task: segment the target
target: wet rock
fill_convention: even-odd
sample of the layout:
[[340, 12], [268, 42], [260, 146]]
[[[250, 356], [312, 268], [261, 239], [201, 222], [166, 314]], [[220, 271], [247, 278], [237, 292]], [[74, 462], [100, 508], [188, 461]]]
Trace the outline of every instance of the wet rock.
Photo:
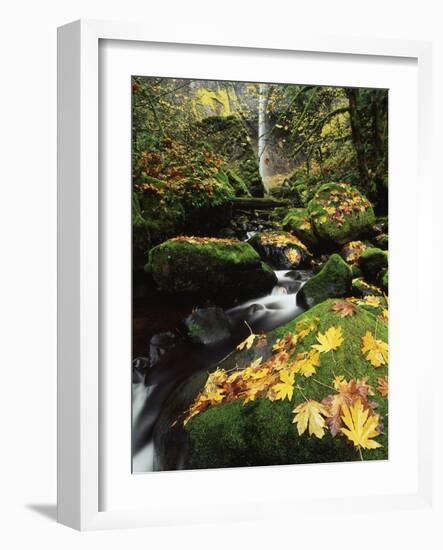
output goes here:
[[361, 255], [359, 261], [359, 265], [366, 279], [372, 282], [377, 282], [378, 277], [382, 270], [386, 269], [388, 266], [388, 257], [387, 252], [375, 247], [369, 247]]
[[209, 307], [195, 310], [185, 319], [183, 323], [187, 337], [193, 343], [206, 345], [216, 343], [229, 338], [231, 334], [230, 327], [230, 320], [222, 309], [217, 307]]
[[315, 275], [307, 281], [297, 295], [297, 302], [302, 308], [309, 309], [316, 305], [329, 298], [336, 298], [348, 295], [350, 291], [352, 277], [350, 268], [338, 254], [333, 254], [326, 263], [319, 273]]
[[132, 362], [132, 382], [134, 384], [143, 382], [148, 371], [150, 367], [150, 362], [149, 358], [145, 357], [137, 357]]
[[383, 296], [383, 291], [378, 287], [367, 282], [363, 278], [359, 277], [352, 280], [351, 291], [352, 295], [358, 298], [363, 298], [367, 296]]
[[149, 345], [149, 359], [151, 368], [159, 361], [163, 355], [178, 343], [179, 339], [178, 335], [172, 332], [165, 332], [154, 335], [150, 340]]
[[283, 231], [269, 231], [255, 234], [248, 242], [254, 247], [263, 259], [269, 263], [276, 269], [294, 269], [307, 263], [311, 256], [306, 246], [295, 236]]

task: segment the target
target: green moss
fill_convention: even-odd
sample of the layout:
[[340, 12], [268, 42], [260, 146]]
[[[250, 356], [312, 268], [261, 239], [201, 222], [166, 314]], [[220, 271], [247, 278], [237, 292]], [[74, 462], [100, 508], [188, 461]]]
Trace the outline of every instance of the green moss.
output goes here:
[[350, 291], [352, 277], [350, 268], [342, 258], [337, 254], [332, 254], [319, 273], [314, 276], [307, 281], [300, 291], [297, 297], [302, 307], [310, 308], [329, 298], [340, 297], [348, 295]]
[[378, 377], [387, 375], [387, 367], [373, 368], [361, 350], [362, 338], [368, 330], [385, 343], [388, 339], [387, 326], [364, 308], [357, 306], [354, 316], [344, 317], [331, 309], [336, 300], [328, 300], [311, 309], [290, 323], [273, 331], [267, 335], [268, 344], [265, 348], [245, 350], [231, 354], [218, 366], [227, 370], [246, 367], [258, 354], [266, 359], [272, 352], [272, 347], [277, 339], [295, 330], [295, 324], [315, 319], [318, 324], [317, 329], [304, 338], [297, 346], [297, 352], [309, 351], [316, 342], [317, 332], [325, 332], [332, 326], [341, 328], [344, 340], [341, 346], [333, 352], [320, 354], [320, 365], [315, 376], [308, 378], [298, 375], [292, 400], [274, 401], [263, 398], [245, 404], [239, 400], [212, 407], [191, 420], [186, 427], [191, 443], [189, 465], [198, 468], [341, 461], [360, 460], [358, 452], [343, 436], [333, 437], [328, 431], [321, 440], [306, 433], [299, 436], [293, 422], [293, 408], [307, 398], [320, 401], [333, 392], [332, 386], [335, 376], [342, 375], [348, 380], [366, 378], [368, 384], [375, 390], [371, 398], [377, 405], [376, 410], [381, 416], [384, 428], [383, 433], [376, 440], [384, 446], [380, 449], [363, 451], [364, 460], [386, 459], [388, 455], [388, 401], [376, 391]]
[[388, 270], [386, 269], [380, 273], [379, 279], [379, 283], [383, 291], [387, 294], [388, 294], [389, 287], [388, 274]]
[[380, 234], [382, 235], [378, 235], [375, 239], [375, 246], [383, 250], [388, 250], [389, 239], [387, 234]]
[[200, 126], [206, 137], [206, 140], [218, 154], [222, 155], [225, 161], [227, 170], [231, 171], [245, 183], [250, 194], [256, 197], [264, 197], [264, 188], [259, 171], [258, 160], [251, 145], [249, 137], [246, 130], [241, 121], [238, 117], [232, 115], [227, 117], [217, 116], [209, 117], [200, 121]]
[[271, 289], [276, 284], [276, 276], [270, 268], [262, 263], [258, 254], [249, 244], [230, 239], [204, 239], [180, 237], [165, 242], [152, 249], [149, 254], [149, 261], [147, 266], [160, 290], [167, 292], [199, 293], [210, 296], [215, 295], [219, 292], [235, 295], [239, 295], [243, 293], [247, 295], [259, 295]]
[[383, 291], [376, 286], [366, 282], [362, 277], [358, 277], [352, 279], [351, 294], [358, 298], [362, 298], [366, 296], [383, 296]]
[[310, 221], [307, 210], [304, 208], [293, 208], [288, 211], [282, 223], [283, 229], [289, 231], [295, 235], [305, 244], [309, 247], [314, 248], [318, 246], [319, 242]]
[[357, 189], [347, 184], [327, 183], [320, 187], [308, 205], [308, 211], [311, 222], [317, 234], [323, 239], [341, 245], [356, 239], [371, 230], [375, 217], [371, 204]]
[[367, 279], [373, 282], [376, 282], [381, 271], [388, 267], [388, 257], [387, 252], [378, 248], [370, 247], [365, 250], [360, 257], [359, 265], [363, 273]]

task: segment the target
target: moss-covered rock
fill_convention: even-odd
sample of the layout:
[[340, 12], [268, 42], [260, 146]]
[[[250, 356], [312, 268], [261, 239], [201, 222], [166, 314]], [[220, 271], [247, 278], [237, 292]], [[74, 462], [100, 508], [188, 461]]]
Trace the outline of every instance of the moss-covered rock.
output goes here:
[[388, 294], [389, 288], [388, 273], [388, 269], [386, 269], [381, 272], [379, 276], [379, 282], [380, 286], [385, 293]]
[[259, 171], [258, 160], [251, 145], [249, 137], [244, 126], [239, 118], [231, 115], [226, 117], [216, 116], [205, 118], [200, 123], [201, 128], [205, 136], [206, 141], [210, 144], [216, 153], [222, 155], [228, 169], [245, 183], [250, 194], [255, 197], [263, 197], [265, 191]]
[[249, 244], [232, 239], [201, 238], [193, 237], [179, 237], [169, 240], [153, 248], [149, 253], [149, 261], [146, 267], [160, 290], [169, 293], [183, 293], [198, 294], [202, 296], [215, 296], [219, 295], [234, 297], [258, 296], [271, 290], [276, 283], [277, 279], [274, 273], [261, 259], [257, 252]]
[[366, 244], [361, 241], [352, 241], [346, 244], [341, 248], [340, 254], [345, 261], [350, 265], [357, 265], [361, 255], [368, 247]]
[[377, 236], [376, 236], [374, 240], [374, 242], [375, 246], [383, 250], [388, 250], [389, 240], [388, 235], [386, 234], [381, 234]]
[[367, 296], [383, 296], [383, 291], [378, 287], [365, 281], [363, 277], [352, 278], [351, 292], [352, 296], [358, 297], [359, 298], [363, 298]]
[[295, 269], [306, 264], [310, 257], [310, 253], [304, 244], [295, 236], [283, 231], [266, 231], [268, 232], [257, 233], [248, 241], [266, 262], [270, 264], [276, 269]]
[[374, 368], [362, 350], [362, 338], [369, 332], [379, 340], [386, 343], [388, 338], [387, 325], [384, 321], [356, 304], [353, 316], [344, 316], [332, 309], [337, 300], [327, 300], [296, 319], [268, 334], [266, 345], [234, 352], [216, 367], [227, 372], [237, 369], [241, 371], [260, 356], [264, 362], [275, 353], [272, 349], [277, 340], [291, 333], [299, 333], [300, 328], [312, 325], [316, 328], [297, 342], [296, 353], [309, 352], [319, 333], [324, 334], [331, 326], [341, 330], [343, 342], [334, 352], [320, 353], [320, 364], [314, 375], [307, 377], [297, 374], [292, 399], [272, 400], [262, 397], [246, 403], [239, 399], [212, 406], [191, 419], [185, 426], [189, 443], [185, 466], [189, 468], [212, 468], [242, 466], [326, 462], [361, 460], [358, 450], [340, 433], [334, 437], [328, 430], [321, 439], [306, 433], [299, 435], [293, 423], [294, 416], [293, 408], [306, 400], [321, 402], [329, 395], [334, 393], [335, 377], [341, 376], [348, 381], [352, 379], [365, 381], [369, 385], [375, 412], [380, 415], [382, 431], [375, 439], [383, 446], [377, 449], [362, 450], [363, 460], [386, 459], [388, 455], [387, 397], [377, 390], [380, 377], [387, 376], [387, 365]]
[[373, 247], [369, 247], [361, 255], [359, 261], [359, 265], [365, 277], [372, 282], [377, 282], [380, 272], [388, 267], [388, 255], [386, 251]]
[[310, 308], [329, 298], [343, 297], [350, 294], [352, 276], [350, 267], [346, 263], [338, 254], [333, 254], [322, 268], [317, 274], [307, 281], [297, 295], [298, 304], [305, 308]]
[[329, 183], [321, 185], [308, 205], [308, 211], [312, 225], [319, 236], [326, 241], [341, 245], [357, 239], [361, 236], [370, 231], [375, 219], [374, 212], [370, 203], [356, 188], [344, 183]]
[[298, 237], [305, 245], [311, 248], [317, 247], [319, 243], [318, 239], [315, 233], [309, 218], [307, 210], [304, 208], [292, 208], [287, 211], [287, 213], [282, 222], [283, 229], [292, 233]]

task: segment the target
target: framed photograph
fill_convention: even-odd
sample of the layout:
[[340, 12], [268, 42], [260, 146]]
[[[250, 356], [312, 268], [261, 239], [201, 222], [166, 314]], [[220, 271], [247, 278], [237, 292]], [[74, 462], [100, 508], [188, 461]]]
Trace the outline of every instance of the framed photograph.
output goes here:
[[[426, 157], [429, 149], [431, 48], [428, 43], [300, 36], [280, 43], [212, 42], [182, 36], [161, 36], [141, 26], [81, 20], [59, 28], [58, 101], [59, 218], [58, 503], [59, 521], [79, 530], [283, 516], [294, 511], [324, 513], [333, 505], [382, 510], [431, 506], [431, 435], [423, 417], [432, 364], [423, 317], [432, 300], [419, 299], [418, 288], [433, 296], [421, 259], [432, 256], [431, 242], [419, 238], [433, 223], [421, 204], [432, 192]], [[414, 374], [420, 363], [421, 379]]]

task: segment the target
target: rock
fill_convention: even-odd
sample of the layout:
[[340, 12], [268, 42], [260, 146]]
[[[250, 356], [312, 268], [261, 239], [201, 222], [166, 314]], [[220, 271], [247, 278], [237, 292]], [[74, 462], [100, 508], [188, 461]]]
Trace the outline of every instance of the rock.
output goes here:
[[304, 244], [295, 236], [283, 231], [269, 231], [267, 232], [257, 233], [248, 241], [250, 245], [254, 247], [263, 259], [269, 263], [276, 269], [294, 269], [306, 264], [310, 257], [310, 253]]
[[139, 383], [143, 382], [148, 371], [150, 367], [150, 362], [149, 358], [143, 357], [137, 357], [132, 362], [132, 383]]
[[261, 261], [259, 254], [249, 244], [232, 239], [203, 238], [193, 237], [178, 237], [169, 240], [152, 249], [149, 254], [149, 261], [146, 267], [150, 272], [160, 291], [168, 293], [179, 293], [196, 294], [200, 297], [240, 297], [244, 299], [248, 297], [259, 296], [270, 291], [277, 282], [277, 278], [273, 271]]
[[298, 237], [306, 246], [313, 248], [317, 247], [319, 243], [318, 238], [314, 231], [308, 215], [307, 209], [303, 208], [291, 208], [287, 213], [282, 223], [283, 229], [292, 233]]
[[[313, 324], [314, 328], [309, 334], [298, 340], [297, 353], [309, 352], [317, 341], [318, 332], [324, 334], [331, 326], [341, 330], [343, 342], [334, 352], [320, 353], [320, 364], [312, 376], [306, 377], [296, 374], [296, 383], [304, 389], [298, 390], [296, 386], [290, 399], [272, 401], [264, 394], [247, 403], [240, 397], [210, 406], [195, 416], [183, 427], [184, 413], [204, 386], [207, 378], [200, 375], [192, 377], [179, 388], [168, 402], [161, 416], [155, 439], [157, 455], [156, 469], [187, 468], [216, 468], [242, 466], [329, 462], [360, 460], [359, 452], [339, 432], [334, 438], [328, 428], [321, 439], [307, 433], [299, 435], [293, 423], [294, 416], [293, 409], [307, 399], [320, 402], [335, 391], [333, 387], [337, 373], [343, 373], [347, 381], [354, 379], [365, 379], [373, 393], [370, 398], [383, 425], [382, 433], [375, 438], [383, 446], [377, 449], [362, 450], [364, 460], [386, 459], [388, 455], [387, 399], [377, 391], [378, 378], [388, 375], [387, 364], [375, 369], [361, 350], [362, 337], [369, 331], [387, 344], [387, 324], [356, 304], [353, 316], [344, 317], [331, 309], [337, 300], [327, 300], [285, 325], [267, 334], [265, 344], [234, 352], [212, 369], [231, 373], [235, 369], [241, 371], [261, 356], [263, 363], [278, 352], [272, 349], [277, 340], [291, 333], [298, 334], [304, 328]], [[177, 457], [178, 442], [184, 451]]]
[[388, 269], [386, 269], [381, 272], [379, 276], [379, 283], [383, 291], [387, 294], [388, 294], [389, 287], [388, 276]]
[[219, 116], [214, 116], [203, 119], [200, 123], [200, 127], [204, 135], [206, 140], [218, 154], [223, 156], [225, 161], [226, 166], [231, 175], [230, 179], [232, 183], [233, 174], [242, 181], [251, 195], [255, 197], [264, 197], [265, 189], [259, 171], [258, 162], [246, 130], [240, 119], [232, 115], [227, 117]]
[[381, 289], [375, 286], [367, 283], [363, 278], [360, 277], [352, 279], [351, 292], [352, 295], [358, 298], [363, 298], [366, 296], [383, 296], [383, 293]]
[[386, 251], [374, 247], [370, 247], [365, 250], [361, 255], [359, 261], [359, 265], [364, 275], [368, 280], [372, 282], [376, 282], [379, 275], [382, 270], [388, 267], [388, 256]]
[[229, 184], [215, 177], [202, 180], [189, 177], [169, 185], [165, 182], [150, 177], [143, 189], [132, 194], [132, 207], [133, 247], [135, 260], [142, 257], [142, 263], [146, 262], [145, 254], [154, 246], [175, 235], [181, 234], [185, 228], [193, 234], [199, 235], [214, 232], [226, 226], [229, 222], [232, 215], [231, 202], [234, 197], [233, 189]]
[[374, 224], [373, 225], [372, 230], [375, 235], [379, 235], [383, 233], [387, 233], [388, 231], [388, 218], [387, 216], [383, 216], [381, 217], [377, 217]]
[[308, 280], [297, 295], [297, 304], [306, 309], [311, 308], [316, 305], [329, 298], [343, 297], [350, 294], [351, 283], [352, 277], [350, 268], [338, 254], [332, 254], [321, 270], [321, 271]]
[[197, 309], [190, 314], [183, 322], [187, 336], [191, 342], [204, 345], [216, 343], [229, 338], [231, 334], [230, 327], [230, 323], [229, 319], [223, 310], [218, 307], [205, 308]]
[[350, 265], [358, 264], [361, 254], [369, 247], [361, 241], [352, 241], [346, 244], [341, 248], [340, 254], [345, 261]]
[[370, 231], [375, 218], [371, 204], [356, 188], [344, 183], [328, 183], [321, 185], [308, 205], [308, 211], [311, 223], [317, 235], [326, 241], [341, 245], [357, 239]]
[[361, 278], [363, 274], [358, 264], [352, 264], [351, 267], [352, 278]]
[[151, 337], [149, 344], [149, 355], [150, 367], [154, 366], [161, 358], [167, 352], [178, 343], [179, 338], [178, 335], [169, 331], [156, 334]]
[[383, 250], [388, 250], [389, 239], [387, 234], [381, 234], [376, 237], [375, 236], [374, 242], [375, 246]]

